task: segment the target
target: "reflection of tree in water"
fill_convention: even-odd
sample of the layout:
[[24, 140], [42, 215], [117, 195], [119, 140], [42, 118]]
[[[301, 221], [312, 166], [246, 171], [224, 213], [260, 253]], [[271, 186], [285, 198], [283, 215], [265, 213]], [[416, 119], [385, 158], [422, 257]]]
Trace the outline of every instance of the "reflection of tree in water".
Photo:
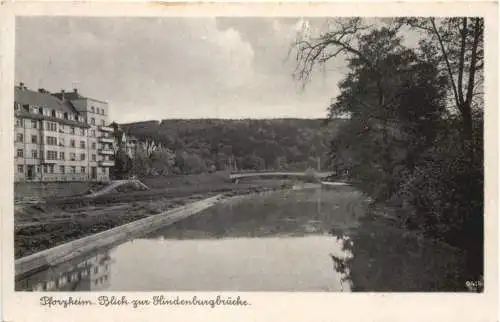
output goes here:
[[373, 291], [377, 292], [410, 291], [465, 291], [465, 281], [460, 280], [459, 271], [462, 266], [460, 255], [455, 249], [436, 242], [429, 241], [410, 233], [406, 233], [386, 225], [365, 221], [358, 227], [346, 232], [341, 229], [332, 229], [331, 234], [342, 240], [343, 251], [353, 254], [342, 259], [331, 254], [335, 270], [344, 276], [343, 281], [350, 281], [352, 291]]

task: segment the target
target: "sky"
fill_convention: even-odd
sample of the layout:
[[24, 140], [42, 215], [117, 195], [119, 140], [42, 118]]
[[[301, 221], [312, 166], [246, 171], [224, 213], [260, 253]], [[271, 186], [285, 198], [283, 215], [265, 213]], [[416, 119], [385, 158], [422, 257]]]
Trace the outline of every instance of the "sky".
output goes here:
[[[21, 17], [16, 20], [16, 46], [15, 79], [32, 89], [44, 88], [50, 91], [69, 90], [76, 87], [82, 95], [109, 102], [111, 120], [122, 122], [176, 118], [274, 118], [278, 117], [307, 118], [324, 118], [331, 99], [338, 94], [337, 84], [346, 73], [345, 62], [340, 59], [331, 61], [325, 70], [316, 72], [304, 90], [292, 76], [295, 68], [295, 58], [288, 55], [290, 47], [306, 20], [299, 18], [225, 18], [205, 17], [183, 18], [161, 17], [157, 18], [63, 17]], [[324, 26], [325, 20], [313, 18], [306, 22], [318, 30]]]

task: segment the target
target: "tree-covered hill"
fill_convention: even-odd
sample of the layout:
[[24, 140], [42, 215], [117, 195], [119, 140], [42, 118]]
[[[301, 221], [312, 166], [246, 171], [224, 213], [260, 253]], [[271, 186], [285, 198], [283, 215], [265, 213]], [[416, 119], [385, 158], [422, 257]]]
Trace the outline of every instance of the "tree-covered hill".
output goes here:
[[[228, 168], [247, 169], [271, 169], [304, 170], [311, 167], [315, 168], [319, 166], [323, 169], [327, 162], [330, 143], [340, 125], [344, 121], [340, 119], [331, 120], [327, 123], [320, 119], [245, 119], [239, 120], [217, 119], [168, 119], [161, 121], [151, 121], [123, 124], [119, 127], [129, 135], [133, 135], [142, 140], [153, 139], [172, 151], [179, 159], [180, 155], [191, 157], [191, 163], [198, 164], [201, 168], [223, 170]], [[176, 165], [182, 169], [181, 164]]]

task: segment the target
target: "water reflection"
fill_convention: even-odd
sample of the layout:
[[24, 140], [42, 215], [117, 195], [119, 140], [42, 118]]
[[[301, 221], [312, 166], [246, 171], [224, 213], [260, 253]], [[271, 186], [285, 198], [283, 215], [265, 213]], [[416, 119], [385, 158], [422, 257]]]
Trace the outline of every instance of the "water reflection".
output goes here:
[[393, 227], [368, 221], [361, 221], [360, 225], [353, 229], [344, 231], [332, 230], [332, 234], [337, 236], [338, 240], [342, 240], [342, 249], [352, 255], [343, 258], [332, 256], [334, 262], [335, 270], [344, 276], [345, 280], [349, 281], [352, 291], [387, 292], [450, 292], [465, 291], [463, 283], [458, 277], [459, 268], [463, 265], [461, 253], [450, 247], [435, 241], [430, 241], [411, 233], [405, 232]]
[[150, 234], [148, 238], [155, 238], [159, 236], [177, 239], [217, 238], [258, 237], [280, 236], [282, 237], [316, 235], [328, 234], [333, 226], [342, 229], [356, 225], [357, 219], [364, 211], [363, 196], [349, 188], [343, 188], [334, 191], [317, 189], [313, 190], [291, 191], [285, 191], [248, 198], [239, 198], [206, 210], [203, 215], [191, 217]]
[[111, 282], [111, 266], [114, 262], [111, 258], [109, 249], [104, 249], [88, 257], [75, 259], [21, 279], [16, 280], [15, 285], [16, 291], [95, 291], [104, 290], [108, 288]]
[[455, 272], [460, 263], [460, 256], [445, 246], [430, 242], [393, 228], [365, 220], [367, 201], [363, 195], [348, 187], [336, 187], [332, 189], [313, 189], [275, 192], [249, 197], [236, 198], [208, 209], [201, 214], [186, 219], [137, 239], [98, 253], [89, 258], [72, 261], [16, 282], [16, 290], [77, 291], [111, 290], [116, 291], [180, 291], [184, 290], [227, 291], [446, 291], [459, 289]]
[[342, 283], [343, 277], [332, 268], [330, 253], [342, 256], [341, 246], [332, 236], [327, 236], [246, 238], [202, 239], [141, 239], [118, 246], [111, 255], [117, 260], [113, 270], [112, 284], [108, 290], [115, 291], [318, 291], [349, 291], [349, 285]]

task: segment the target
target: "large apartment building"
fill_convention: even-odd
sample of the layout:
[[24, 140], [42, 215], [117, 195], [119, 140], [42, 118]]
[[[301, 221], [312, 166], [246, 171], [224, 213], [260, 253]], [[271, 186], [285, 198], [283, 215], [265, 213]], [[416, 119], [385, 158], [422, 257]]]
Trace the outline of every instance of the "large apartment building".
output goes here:
[[114, 166], [113, 129], [108, 126], [108, 103], [83, 96], [75, 89], [71, 92], [62, 91], [57, 93], [51, 93], [43, 89], [35, 91], [29, 89], [21, 82], [15, 89], [15, 133], [14, 137], [15, 181], [19, 182], [26, 181], [105, 181], [109, 180], [109, 168]]

